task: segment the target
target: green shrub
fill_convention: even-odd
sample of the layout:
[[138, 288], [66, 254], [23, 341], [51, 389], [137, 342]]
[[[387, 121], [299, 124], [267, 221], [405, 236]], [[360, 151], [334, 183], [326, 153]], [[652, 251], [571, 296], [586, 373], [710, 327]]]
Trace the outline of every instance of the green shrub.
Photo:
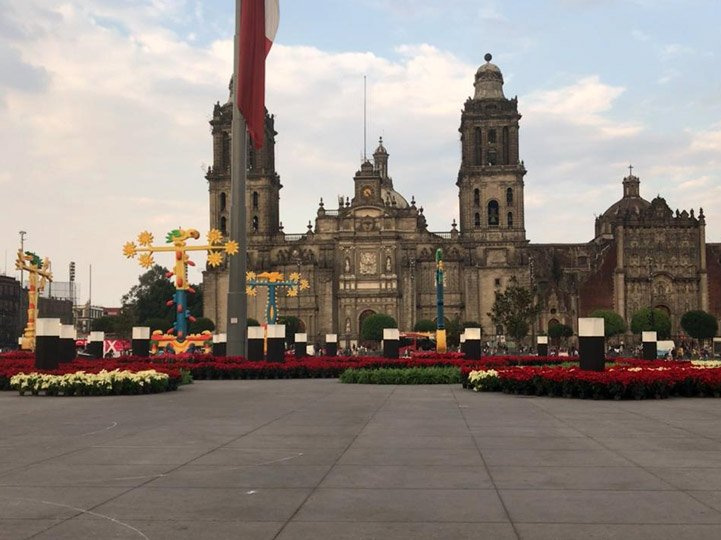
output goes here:
[[347, 369], [340, 375], [340, 382], [344, 383], [365, 384], [395, 384], [402, 385], [425, 384], [460, 384], [460, 369], [456, 367], [418, 367], [416, 368], [391, 368], [369, 369]]

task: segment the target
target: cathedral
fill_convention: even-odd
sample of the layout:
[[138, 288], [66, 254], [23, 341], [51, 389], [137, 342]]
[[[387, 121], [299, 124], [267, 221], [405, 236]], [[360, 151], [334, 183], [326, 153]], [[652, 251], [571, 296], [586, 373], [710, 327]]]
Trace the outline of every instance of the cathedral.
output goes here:
[[[673, 334], [680, 333], [680, 318], [687, 310], [700, 309], [721, 315], [721, 245], [706, 243], [704, 210], [673, 211], [661, 196], [649, 201], [641, 197], [640, 180], [630, 172], [621, 182], [622, 198], [596, 219], [594, 239], [580, 244], [531, 244], [526, 237], [524, 206], [525, 168], [519, 145], [520, 114], [517, 99], [505, 98], [503, 74], [487, 54], [483, 65], [476, 71], [473, 96], [467, 99], [462, 110], [459, 130], [462, 150], [457, 178], [459, 220], [449, 231], [429, 232], [423, 208], [394, 190], [387, 150], [381, 139], [370, 161], [363, 162], [353, 178], [353, 197], [338, 198], [336, 208], [327, 208], [322, 199], [304, 234], [285, 234], [279, 210], [281, 182], [274, 163], [275, 128], [273, 115], [266, 115], [265, 143], [260, 151], [248, 146], [247, 204], [248, 269], [255, 272], [278, 271], [288, 275], [297, 271], [310, 281], [310, 289], [293, 298], [279, 298], [279, 312], [300, 318], [310, 341], [322, 342], [324, 333], [337, 333], [342, 346], [357, 342], [363, 319], [374, 312], [392, 315], [401, 330], [411, 330], [417, 320], [436, 319], [435, 250], [442, 247], [445, 266], [445, 317], [480, 323], [486, 336], [504, 335], [504, 328], [494, 327], [488, 315], [497, 293], [513, 281], [535, 290], [542, 310], [531, 331], [538, 335], [557, 322], [577, 328], [577, 319], [597, 309], [613, 309], [629, 323], [634, 312], [643, 307], [658, 307], [670, 314]], [[208, 170], [210, 226], [225, 232], [229, 229], [230, 164], [232, 103], [215, 104], [212, 121], [213, 164]], [[225, 331], [228, 283], [227, 266], [204, 271], [203, 287], [205, 316], [215, 321], [219, 331]], [[266, 300], [261, 296], [248, 299], [249, 316], [263, 321]]]

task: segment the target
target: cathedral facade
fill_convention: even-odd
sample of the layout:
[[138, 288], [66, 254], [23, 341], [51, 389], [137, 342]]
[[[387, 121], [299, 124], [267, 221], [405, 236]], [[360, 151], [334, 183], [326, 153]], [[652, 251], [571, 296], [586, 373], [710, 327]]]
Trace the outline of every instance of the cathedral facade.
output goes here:
[[[310, 289], [293, 298], [279, 298], [279, 313], [300, 317], [310, 340], [321, 341], [325, 333], [336, 333], [343, 344], [357, 341], [363, 319], [374, 312], [394, 316], [401, 330], [411, 330], [417, 320], [436, 318], [434, 251], [442, 247], [446, 272], [445, 317], [480, 323], [485, 335], [502, 335], [505, 329], [494, 327], [488, 315], [496, 295], [513, 281], [536, 291], [542, 311], [532, 329], [537, 334], [557, 322], [576, 327], [577, 318], [598, 309], [614, 309], [628, 322], [638, 308], [652, 306], [668, 311], [676, 334], [682, 313], [695, 308], [721, 314], [721, 246], [706, 244], [704, 211], [673, 212], [660, 196], [649, 202], [640, 196], [640, 180], [631, 173], [622, 181], [623, 197], [596, 220], [595, 238], [583, 244], [530, 244], [526, 237], [524, 209], [525, 168], [519, 149], [519, 114], [517, 100], [504, 97], [502, 73], [486, 54], [486, 61], [475, 74], [474, 95], [466, 100], [460, 119], [461, 161], [457, 177], [459, 223], [446, 232], [429, 232], [423, 208], [394, 190], [389, 167], [389, 155], [381, 139], [371, 161], [365, 161], [353, 177], [354, 196], [338, 200], [336, 208], [327, 208], [322, 199], [304, 234], [285, 234], [280, 218], [279, 200], [282, 187], [274, 159], [275, 129], [273, 116], [266, 115], [265, 143], [261, 151], [248, 146], [247, 206], [248, 264], [249, 271], [299, 272], [310, 281]], [[210, 226], [225, 232], [229, 229], [230, 165], [232, 103], [215, 104], [212, 121], [213, 165], [208, 171]], [[227, 267], [204, 271], [204, 311], [221, 332], [225, 330], [228, 283]], [[265, 301], [262, 297], [249, 299], [249, 316], [263, 321]]]

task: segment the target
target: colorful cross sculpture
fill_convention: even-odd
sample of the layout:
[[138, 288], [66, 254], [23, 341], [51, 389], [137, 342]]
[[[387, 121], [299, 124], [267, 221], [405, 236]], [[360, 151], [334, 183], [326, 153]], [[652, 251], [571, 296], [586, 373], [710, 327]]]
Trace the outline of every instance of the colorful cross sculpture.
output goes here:
[[35, 346], [36, 328], [35, 328], [38, 311], [39, 293], [44, 289], [47, 282], [52, 282], [51, 263], [47, 257], [42, 260], [35, 254], [29, 251], [23, 252], [20, 248], [16, 262], [16, 268], [19, 270], [25, 270], [29, 273], [28, 302], [28, 319], [20, 343], [21, 349], [35, 351]]
[[161, 331], [154, 331], [151, 341], [151, 352], [161, 351], [179, 353], [199, 348], [207, 351], [212, 346], [210, 333], [194, 336], [188, 336], [188, 321], [195, 322], [187, 307], [187, 294], [196, 292], [190, 286], [187, 276], [187, 266], [195, 266], [194, 262], [189, 259], [188, 251], [204, 251], [208, 253], [208, 266], [217, 267], [223, 262], [223, 254], [234, 255], [238, 253], [238, 244], [234, 241], [223, 242], [223, 233], [212, 228], [207, 235], [207, 245], [187, 246], [187, 240], [200, 238], [198, 230], [178, 228], [169, 232], [166, 237], [167, 246], [153, 246], [153, 235], [147, 231], [141, 232], [138, 236], [139, 247], [133, 242], [127, 242], [123, 248], [123, 254], [130, 259], [140, 253], [139, 264], [145, 268], [150, 268], [154, 263], [153, 254], [159, 252], [175, 252], [175, 264], [173, 270], [165, 275], [169, 278], [175, 276], [176, 291], [172, 299], [166, 305], [176, 307], [176, 320], [172, 329], [165, 334]]
[[284, 274], [277, 272], [265, 272], [258, 274], [251, 272], [247, 272], [246, 277], [246, 292], [248, 296], [257, 296], [257, 287], [266, 287], [268, 290], [268, 301], [266, 305], [266, 324], [276, 324], [278, 311], [276, 299], [277, 295], [276, 290], [281, 287], [287, 288], [287, 297], [297, 297], [300, 290], [305, 290], [309, 288], [309, 283], [307, 279], [303, 279], [298, 272], [290, 274], [289, 279], [284, 279]]
[[444, 353], [447, 351], [444, 313], [444, 266], [442, 256], [442, 249], [438, 248], [435, 255], [436, 265], [436, 284], [437, 306], [437, 319], [436, 342], [436, 349], [438, 353]]

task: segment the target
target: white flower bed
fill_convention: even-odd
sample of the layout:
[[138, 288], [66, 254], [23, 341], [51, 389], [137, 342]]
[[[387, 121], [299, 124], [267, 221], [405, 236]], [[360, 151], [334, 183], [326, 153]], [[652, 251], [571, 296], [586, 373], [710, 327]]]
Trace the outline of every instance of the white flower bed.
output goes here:
[[21, 396], [28, 392], [36, 396], [42, 393], [46, 395], [63, 395], [67, 396], [78, 395], [108, 395], [137, 394], [163, 392], [168, 390], [170, 377], [166, 374], [151, 370], [135, 372], [116, 370], [110, 371], [103, 370], [96, 374], [88, 373], [82, 371], [61, 375], [34, 373], [27, 374], [21, 373], [12, 377], [10, 382], [12, 388], [18, 390]]

